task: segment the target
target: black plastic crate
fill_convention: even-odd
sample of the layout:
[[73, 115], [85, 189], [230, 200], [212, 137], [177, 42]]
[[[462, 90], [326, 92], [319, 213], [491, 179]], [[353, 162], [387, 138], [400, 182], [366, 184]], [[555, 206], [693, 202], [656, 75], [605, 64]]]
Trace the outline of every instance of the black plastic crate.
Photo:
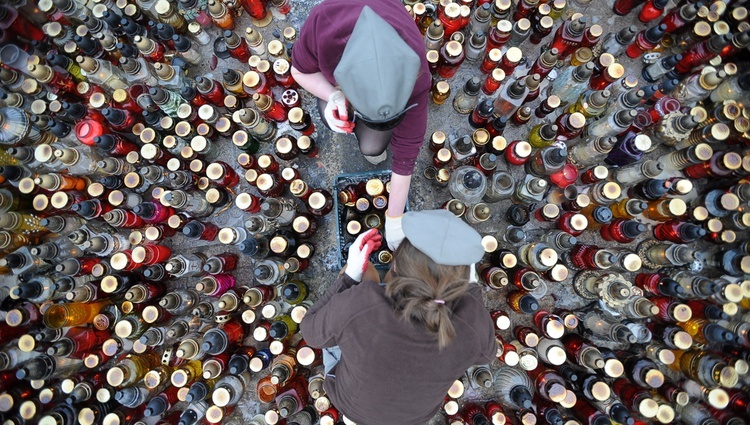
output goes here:
[[[392, 174], [391, 170], [380, 170], [355, 173], [348, 173], [337, 175], [334, 179], [333, 194], [336, 216], [336, 227], [338, 243], [338, 255], [340, 266], [344, 267], [346, 263], [346, 258], [348, 255], [348, 244], [354, 241], [356, 238], [346, 233], [344, 220], [346, 206], [339, 203], [338, 196], [338, 192], [349, 185], [367, 181], [373, 178], [378, 178], [385, 184], [389, 182]], [[377, 270], [386, 270], [391, 266], [388, 264], [381, 264], [373, 253], [370, 260]], [[387, 249], [387, 246], [384, 235], [384, 230], [380, 230], [383, 235], [383, 245], [380, 247]], [[382, 212], [382, 222], [385, 226], [385, 211]], [[408, 200], [407, 200], [406, 210], [409, 211]]]

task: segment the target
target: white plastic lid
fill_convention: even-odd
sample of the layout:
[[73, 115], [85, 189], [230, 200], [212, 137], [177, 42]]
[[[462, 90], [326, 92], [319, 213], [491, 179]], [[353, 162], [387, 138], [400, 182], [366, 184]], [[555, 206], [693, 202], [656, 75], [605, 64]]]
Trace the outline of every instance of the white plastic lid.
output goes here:
[[460, 380], [456, 380], [451, 386], [448, 391], [448, 396], [455, 399], [459, 398], [464, 394], [465, 388], [464, 383]]

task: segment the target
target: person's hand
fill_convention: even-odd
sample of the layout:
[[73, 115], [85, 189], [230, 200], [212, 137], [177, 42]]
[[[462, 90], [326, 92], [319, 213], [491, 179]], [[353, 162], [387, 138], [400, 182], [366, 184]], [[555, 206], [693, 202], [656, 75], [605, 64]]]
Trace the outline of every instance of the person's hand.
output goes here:
[[396, 217], [392, 217], [386, 211], [385, 218], [385, 235], [387, 244], [391, 251], [395, 251], [398, 247], [405, 237], [402, 226], [402, 220], [403, 214]]
[[360, 282], [367, 267], [369, 259], [371, 253], [379, 248], [382, 241], [382, 237], [377, 229], [373, 228], [359, 235], [359, 236], [350, 247], [349, 250], [345, 273], [354, 280]]
[[324, 112], [324, 116], [331, 130], [338, 133], [350, 133], [353, 131], [354, 123], [349, 121], [346, 98], [344, 94], [341, 90], [334, 90], [329, 96]]

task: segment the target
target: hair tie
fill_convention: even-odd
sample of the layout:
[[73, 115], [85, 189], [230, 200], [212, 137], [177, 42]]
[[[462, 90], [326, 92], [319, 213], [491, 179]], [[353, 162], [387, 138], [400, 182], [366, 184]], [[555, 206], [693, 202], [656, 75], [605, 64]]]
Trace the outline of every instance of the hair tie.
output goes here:
[[433, 301], [438, 304], [445, 304], [445, 301], [441, 299], [434, 299]]

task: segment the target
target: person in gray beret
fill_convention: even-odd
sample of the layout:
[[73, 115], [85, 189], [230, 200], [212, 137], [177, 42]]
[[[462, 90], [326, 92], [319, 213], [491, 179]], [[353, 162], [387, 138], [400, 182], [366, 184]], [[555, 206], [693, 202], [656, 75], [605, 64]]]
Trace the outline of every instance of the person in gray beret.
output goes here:
[[470, 271], [484, 254], [480, 234], [445, 209], [405, 213], [402, 222], [405, 237], [394, 254], [392, 265], [383, 284], [368, 258], [380, 246], [382, 238], [376, 228], [360, 235], [350, 248], [346, 266], [332, 286], [308, 311], [301, 324], [302, 335], [309, 345], [324, 349], [323, 357], [326, 373], [324, 388], [334, 406], [343, 413], [347, 424], [424, 424], [436, 414], [448, 389], [471, 365], [492, 362], [497, 351], [493, 322], [484, 306], [479, 285], [470, 280]]
[[[313, 7], [303, 25], [292, 52], [292, 75], [300, 86], [318, 98], [318, 107], [321, 118], [326, 127], [337, 133], [353, 133], [357, 139], [359, 150], [370, 163], [377, 164], [386, 160], [389, 146], [392, 153], [391, 184], [385, 223], [385, 238], [389, 247], [394, 251], [403, 237], [400, 224], [408, 196], [411, 180], [427, 127], [428, 99], [432, 79], [427, 61], [423, 38], [413, 19], [399, 0], [325, 0]], [[321, 144], [321, 155], [326, 153]]]

